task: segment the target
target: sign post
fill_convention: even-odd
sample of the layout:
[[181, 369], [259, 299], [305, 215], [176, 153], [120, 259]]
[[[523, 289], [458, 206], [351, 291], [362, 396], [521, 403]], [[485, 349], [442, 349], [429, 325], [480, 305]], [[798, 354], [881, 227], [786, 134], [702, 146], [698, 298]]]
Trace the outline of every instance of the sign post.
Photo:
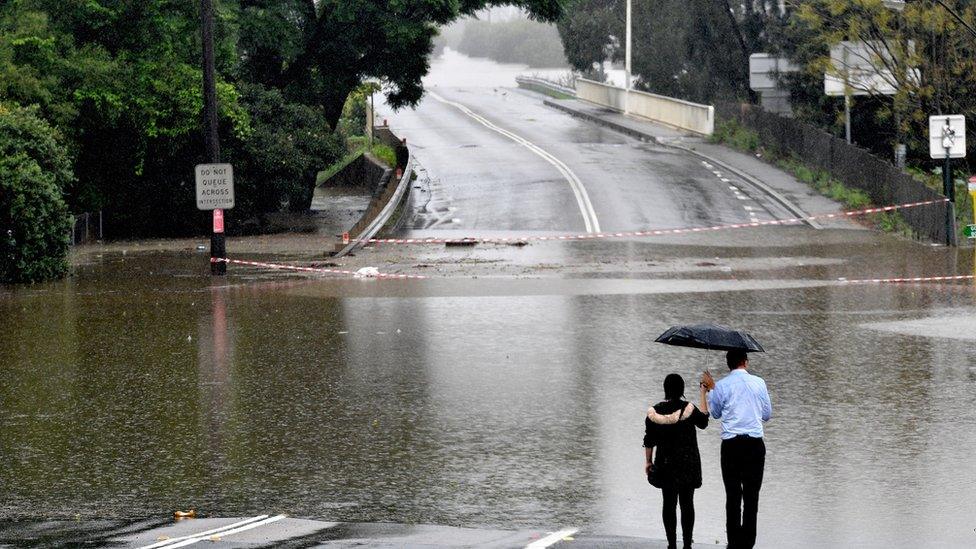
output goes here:
[[973, 214], [974, 224], [967, 226], [968, 232], [973, 234], [967, 234], [966, 236], [971, 239], [976, 239], [976, 176], [971, 176], [968, 181], [968, 189], [971, 199]]
[[944, 160], [943, 173], [944, 194], [949, 201], [947, 209], [946, 224], [946, 245], [951, 246], [956, 245], [955, 211], [955, 192], [951, 169], [951, 158], [964, 158], [966, 154], [965, 119], [964, 115], [939, 115], [929, 117], [930, 151], [930, 158]]
[[[218, 130], [214, 43], [214, 0], [200, 0], [201, 10], [201, 21], [203, 92], [204, 106], [203, 104], [204, 137], [208, 162], [215, 165], [220, 162], [220, 148]], [[211, 275], [226, 275], [226, 262], [214, 259], [226, 259], [224, 233], [214, 231], [211, 237]], [[200, 172], [198, 166], [197, 179], [198, 208], [206, 210], [214, 210], [214, 223], [215, 229], [217, 224], [217, 210], [222, 209], [222, 205], [211, 205], [207, 207], [201, 207], [200, 194]], [[231, 208], [233, 203], [232, 173], [231, 175]], [[223, 220], [221, 211], [220, 216], [222, 228]]]
[[234, 194], [233, 167], [229, 164], [200, 164], [195, 167], [196, 192], [197, 208], [201, 210], [213, 210], [213, 230], [211, 238], [211, 271], [213, 275], [222, 275], [226, 273], [226, 250], [224, 232], [224, 210], [234, 208]]

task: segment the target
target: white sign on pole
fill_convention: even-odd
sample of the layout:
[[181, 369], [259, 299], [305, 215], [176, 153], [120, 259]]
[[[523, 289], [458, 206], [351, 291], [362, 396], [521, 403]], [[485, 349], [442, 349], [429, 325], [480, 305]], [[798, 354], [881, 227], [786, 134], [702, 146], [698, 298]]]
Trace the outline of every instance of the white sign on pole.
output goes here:
[[764, 53], [755, 53], [750, 55], [749, 61], [750, 79], [750, 88], [755, 91], [775, 90], [779, 88], [777, 77], [782, 74], [799, 72], [799, 67], [791, 62], [786, 57], [776, 57], [770, 54]]
[[966, 154], [966, 140], [965, 119], [964, 115], [938, 115], [929, 117], [930, 153], [930, 157], [934, 159], [945, 159], [948, 152], [949, 158], [964, 158]]
[[232, 209], [235, 201], [234, 197], [233, 168], [231, 164], [203, 164], [195, 166], [197, 207], [201, 210]]
[[[824, 92], [829, 96], [893, 95], [897, 93], [897, 82], [892, 71], [882, 67], [893, 66], [897, 64], [883, 42], [877, 41], [843, 41], [831, 47], [830, 51], [832, 71], [824, 74]], [[905, 76], [911, 83], [918, 84], [921, 79], [921, 72], [916, 68], [909, 68]], [[915, 50], [914, 41], [908, 41], [908, 52], [912, 54]]]

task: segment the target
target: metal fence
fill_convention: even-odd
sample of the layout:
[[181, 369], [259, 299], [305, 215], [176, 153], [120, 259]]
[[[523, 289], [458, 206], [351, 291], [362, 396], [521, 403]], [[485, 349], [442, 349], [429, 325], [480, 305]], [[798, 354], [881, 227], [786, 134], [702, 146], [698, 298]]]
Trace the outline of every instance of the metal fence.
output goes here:
[[[942, 195], [896, 167], [870, 153], [809, 124], [768, 112], [755, 105], [734, 103], [717, 103], [716, 112], [719, 119], [734, 120], [757, 133], [763, 146], [778, 154], [796, 156], [806, 164], [827, 172], [845, 185], [865, 191], [876, 205], [900, 204], [940, 199]], [[921, 208], [902, 210], [901, 215], [920, 237], [939, 243], [946, 243], [946, 219], [948, 204], [941, 203]]]
[[84, 244], [103, 239], [103, 216], [101, 211], [94, 213], [84, 213], [75, 215], [75, 220], [71, 235], [71, 245]]

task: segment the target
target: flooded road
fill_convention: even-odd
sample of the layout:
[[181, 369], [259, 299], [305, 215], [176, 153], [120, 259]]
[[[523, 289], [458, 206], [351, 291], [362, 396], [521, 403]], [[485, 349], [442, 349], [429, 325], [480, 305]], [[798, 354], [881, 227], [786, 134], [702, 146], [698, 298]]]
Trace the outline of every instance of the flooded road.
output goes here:
[[[643, 477], [643, 413], [661, 398], [664, 375], [678, 371], [690, 385], [704, 367], [719, 377], [725, 370], [722, 354], [656, 345], [653, 339], [670, 325], [712, 320], [750, 331], [769, 350], [750, 365], [770, 387], [775, 414], [767, 429], [767, 463], [759, 516], [759, 547], [971, 547], [976, 540], [972, 480], [975, 475], [976, 292], [971, 284], [853, 285], [838, 279], [971, 273], [972, 250], [955, 252], [865, 231], [786, 226], [668, 237], [445, 248], [438, 246], [369, 248], [332, 266], [313, 235], [229, 240], [231, 257], [427, 275], [430, 279], [405, 281], [317, 277], [232, 265], [227, 279], [210, 279], [208, 259], [191, 244], [155, 249], [149, 245], [76, 251], [74, 277], [58, 283], [0, 289], [0, 544], [11, 539], [14, 521], [73, 520], [95, 532], [105, 520], [166, 521], [176, 509], [196, 509], [204, 516], [236, 517], [276, 513], [328, 521], [416, 523], [507, 530], [536, 527], [664, 539], [659, 494]], [[719, 427], [715, 421], [699, 436], [705, 480], [697, 495], [696, 541], [703, 546], [724, 542], [724, 496], [719, 467]], [[512, 234], [526, 223], [496, 224], [477, 217], [476, 202], [451, 191], [467, 222], [424, 227], [427, 235], [477, 227], [479, 234]], [[646, 223], [685, 223], [689, 219], [614, 216], [617, 202], [596, 204], [607, 221], [631, 230]], [[689, 218], [704, 223], [729, 214], [718, 209]], [[626, 155], [659, 153], [628, 145]]]
[[[642, 479], [642, 415], [648, 404], [661, 398], [660, 381], [673, 370], [691, 380], [703, 367], [722, 373], [721, 355], [653, 344], [653, 338], [671, 324], [711, 320], [748, 329], [770, 350], [752, 365], [771, 387], [775, 410], [767, 431], [769, 452], [760, 513], [761, 546], [967, 546], [973, 539], [972, 456], [976, 450], [972, 389], [976, 376], [974, 292], [969, 285], [843, 286], [829, 281], [870, 267], [855, 258], [866, 256], [877, 269], [943, 269], [952, 263], [944, 250], [857, 232], [865, 242], [840, 250], [809, 229], [781, 228], [783, 236], [812, 238], [801, 250], [811, 265], [752, 270], [617, 274], [537, 269], [535, 275], [508, 276], [500, 265], [523, 255], [544, 259], [554, 252], [585, 259], [593, 243], [565, 243], [465, 252], [486, 259], [477, 276], [408, 281], [306, 279], [236, 268], [226, 280], [211, 281], [200, 255], [173, 253], [104, 254], [64, 283], [4, 289], [1, 298], [0, 377], [0, 514], [5, 519], [135, 517], [165, 516], [184, 507], [227, 517], [272, 511], [325, 520], [406, 522], [500, 528], [547, 526], [663, 538], [658, 514], [659, 494]], [[698, 496], [697, 540], [725, 540], [716, 424], [699, 436], [706, 481]], [[790, 263], [777, 247], [725, 248], [621, 242], [603, 248], [610, 258], [720, 255]], [[430, 258], [454, 253], [437, 248], [419, 251]], [[369, 261], [394, 253], [377, 249]]]

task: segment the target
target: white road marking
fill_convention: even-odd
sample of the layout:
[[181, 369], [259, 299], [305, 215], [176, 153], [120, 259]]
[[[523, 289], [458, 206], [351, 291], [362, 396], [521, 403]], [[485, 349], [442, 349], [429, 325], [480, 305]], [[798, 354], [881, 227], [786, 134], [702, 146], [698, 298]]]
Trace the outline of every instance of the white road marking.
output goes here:
[[567, 165], [557, 158], [529, 141], [509, 131], [499, 127], [462, 104], [450, 101], [433, 92], [428, 91], [429, 95], [436, 100], [456, 108], [486, 127], [505, 136], [528, 149], [554, 166], [570, 184], [583, 217], [586, 233], [597, 233], [601, 232], [599, 221], [583, 183]]
[[197, 536], [181, 541], [178, 543], [165, 546], [165, 549], [177, 548], [195, 544], [204, 541], [211, 539], [215, 535], [221, 538], [238, 533], [269, 524], [277, 521], [286, 518], [286, 515], [277, 515], [257, 522], [253, 522], [230, 530], [224, 530], [212, 535], [208, 535], [198, 534]]
[[739, 189], [735, 186], [730, 185], [729, 188], [729, 189], [734, 191], [738, 191]]
[[568, 529], [555, 532], [545, 537], [528, 544], [525, 549], [543, 549], [551, 546], [565, 538], [574, 534], [579, 530], [576, 529]]
[[727, 178], [723, 178], [725, 177], [719, 179], [724, 183], [728, 183], [731, 181]]
[[260, 515], [220, 527], [190, 535], [167, 539], [153, 544], [140, 547], [139, 549], [154, 549], [162, 547], [170, 547], [174, 543], [201, 536], [208, 536], [213, 535], [238, 527], [261, 520], [267, 519], [270, 515]]

